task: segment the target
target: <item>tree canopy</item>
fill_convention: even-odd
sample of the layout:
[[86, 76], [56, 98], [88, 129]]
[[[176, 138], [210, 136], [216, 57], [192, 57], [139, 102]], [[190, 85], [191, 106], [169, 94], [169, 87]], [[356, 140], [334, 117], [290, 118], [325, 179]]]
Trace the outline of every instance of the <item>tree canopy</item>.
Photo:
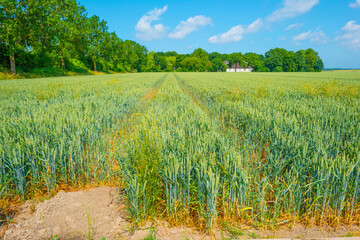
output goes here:
[[88, 17], [86, 9], [75, 0], [50, 0], [44, 1], [22, 0], [0, 0], [0, 71], [39, 73], [43, 72], [54, 73], [63, 73], [67, 71], [79, 72], [94, 71], [139, 72], [146, 71], [150, 72], [171, 71], [211, 72], [226, 71], [227, 66], [224, 61], [229, 61], [229, 66], [235, 64], [243, 67], [252, 66], [254, 70], [262, 72], [271, 71], [284, 71], [288, 72], [305, 71], [320, 71], [325, 67], [317, 52], [312, 49], [300, 50], [295, 52], [280, 48], [271, 49], [263, 55], [254, 53], [246, 53], [236, 52], [229, 54], [222, 54], [217, 52], [209, 53], [200, 48], [196, 49], [190, 54], [179, 54], [175, 51], [163, 52], [150, 52], [143, 46], [134, 41], [120, 39], [114, 32], [109, 32], [106, 22], [95, 15]]

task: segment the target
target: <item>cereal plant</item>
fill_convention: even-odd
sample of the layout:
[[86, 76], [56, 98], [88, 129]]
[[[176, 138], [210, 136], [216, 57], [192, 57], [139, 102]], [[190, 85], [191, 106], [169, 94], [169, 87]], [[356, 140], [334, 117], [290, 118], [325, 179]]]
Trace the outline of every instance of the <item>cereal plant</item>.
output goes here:
[[94, 76], [30, 80], [10, 80], [0, 82], [0, 190], [2, 202], [31, 198], [39, 193], [46, 194], [65, 186], [108, 183], [121, 186], [132, 221], [138, 225], [156, 218], [166, 219], [172, 224], [186, 224], [210, 231], [225, 222], [228, 229], [237, 229], [234, 223], [266, 228], [284, 223], [297, 222], [336, 225], [340, 223], [359, 223], [360, 204], [360, 75], [356, 72], [325, 72], [321, 73], [249, 73], [237, 74], [215, 73], [161, 73]]

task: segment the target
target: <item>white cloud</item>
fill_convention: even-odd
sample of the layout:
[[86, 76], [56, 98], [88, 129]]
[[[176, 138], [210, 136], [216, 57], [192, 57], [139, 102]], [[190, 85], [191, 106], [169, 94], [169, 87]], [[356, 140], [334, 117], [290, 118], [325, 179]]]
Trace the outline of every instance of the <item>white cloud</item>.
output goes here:
[[355, 21], [353, 20], [351, 21], [349, 21], [342, 29], [342, 34], [336, 37], [335, 40], [336, 41], [341, 41], [341, 45], [348, 47], [351, 49], [356, 50], [360, 50], [360, 25], [357, 25]]
[[220, 35], [210, 37], [208, 40], [211, 43], [218, 43], [218, 44], [231, 42], [235, 42], [240, 41], [245, 33], [245, 29], [244, 28], [242, 25], [238, 25], [234, 27], [233, 27], [227, 32]]
[[360, 0], [356, 0], [356, 2], [352, 3], [350, 3], [350, 7], [355, 8], [359, 8], [360, 6]]
[[300, 15], [305, 13], [311, 10], [315, 5], [319, 3], [319, 0], [286, 0], [284, 1], [284, 5], [282, 8], [278, 9], [275, 11], [269, 16], [265, 19], [269, 22], [281, 21], [281, 20], [289, 18], [293, 18]]
[[233, 27], [228, 31], [227, 32], [220, 35], [213, 36], [208, 39], [209, 42], [212, 43], [220, 44], [240, 41], [243, 37], [244, 35], [248, 34], [252, 34], [258, 32], [263, 25], [264, 25], [263, 20], [259, 18], [249, 25], [248, 26], [240, 25]]
[[198, 16], [188, 18], [186, 21], [181, 21], [172, 33], [169, 34], [169, 38], [179, 39], [183, 39], [184, 38], [189, 34], [197, 30], [198, 30], [199, 27], [211, 24], [211, 18], [202, 15], [198, 15]]
[[300, 28], [305, 24], [296, 23], [294, 24], [289, 25], [286, 29], [285, 27], [285, 31], [288, 31], [292, 29], [296, 29]]
[[162, 24], [157, 24], [153, 26], [150, 24], [154, 21], [159, 20], [159, 17], [164, 13], [165, 13], [168, 7], [164, 6], [163, 8], [159, 9], [156, 8], [148, 12], [143, 16], [141, 18], [135, 27], [136, 31], [137, 31], [136, 36], [138, 38], [142, 40], [148, 41], [161, 38], [161, 37], [165, 36], [166, 31], [166, 27]]
[[293, 42], [294, 40], [296, 44], [299, 44], [300, 41], [310, 40], [312, 42], [319, 42], [324, 44], [328, 42], [328, 38], [327, 36], [323, 31], [318, 28], [314, 31], [310, 31], [302, 33], [294, 37], [293, 38]]
[[260, 18], [259, 18], [256, 20], [247, 27], [246, 32], [246, 33], [250, 34], [258, 32], [260, 29], [264, 24], [263, 25], [263, 20]]

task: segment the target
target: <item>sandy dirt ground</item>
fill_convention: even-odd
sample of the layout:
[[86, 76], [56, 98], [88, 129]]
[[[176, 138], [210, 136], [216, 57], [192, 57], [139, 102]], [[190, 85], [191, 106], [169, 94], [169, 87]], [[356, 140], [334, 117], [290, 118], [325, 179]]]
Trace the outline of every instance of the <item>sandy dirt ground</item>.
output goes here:
[[48, 200], [35, 204], [30, 201], [23, 205], [20, 213], [15, 218], [15, 223], [8, 226], [3, 237], [6, 240], [28, 239], [28, 240], [51, 239], [57, 236], [60, 239], [89, 239], [89, 235], [94, 239], [143, 239], [150, 236], [155, 236], [159, 239], [169, 239], [173, 240], [182, 239], [222, 239], [267, 238], [318, 239], [349, 236], [353, 233], [360, 232], [360, 226], [340, 227], [336, 232], [326, 229], [317, 227], [305, 228], [299, 225], [290, 230], [286, 228], [275, 231], [243, 230], [243, 236], [232, 236], [227, 232], [216, 230], [213, 236], [208, 236], [204, 233], [200, 233], [195, 231], [190, 228], [167, 228], [167, 223], [153, 223], [148, 225], [133, 232], [130, 231], [130, 223], [126, 215], [126, 210], [123, 203], [119, 198], [116, 188], [108, 187], [98, 187], [87, 190], [76, 192], [60, 192], [54, 197]]

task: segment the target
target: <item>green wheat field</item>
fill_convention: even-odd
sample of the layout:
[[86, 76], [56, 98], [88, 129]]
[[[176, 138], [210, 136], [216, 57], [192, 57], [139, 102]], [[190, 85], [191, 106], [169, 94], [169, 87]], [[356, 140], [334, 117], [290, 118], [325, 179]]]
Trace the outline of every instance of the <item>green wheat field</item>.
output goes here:
[[2, 219], [9, 211], [9, 203], [31, 199], [38, 195], [51, 193], [67, 186], [111, 184], [121, 187], [120, 195], [126, 199], [128, 212], [133, 222], [139, 224], [147, 220], [157, 218], [176, 223], [184, 223], [211, 230], [222, 220], [241, 222], [261, 227], [271, 226], [292, 221], [320, 224], [360, 223], [360, 72], [296, 73], [147, 73], [47, 78], [41, 79], [0, 81], [0, 194]]

